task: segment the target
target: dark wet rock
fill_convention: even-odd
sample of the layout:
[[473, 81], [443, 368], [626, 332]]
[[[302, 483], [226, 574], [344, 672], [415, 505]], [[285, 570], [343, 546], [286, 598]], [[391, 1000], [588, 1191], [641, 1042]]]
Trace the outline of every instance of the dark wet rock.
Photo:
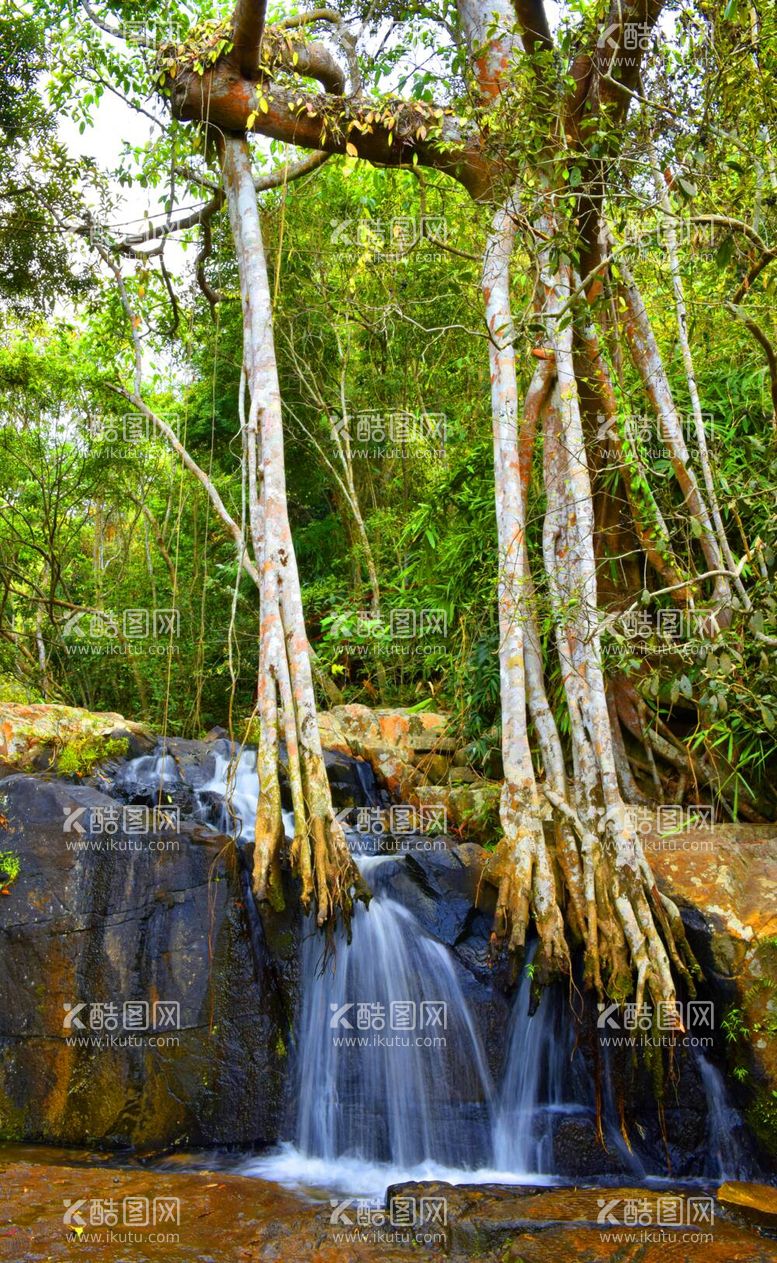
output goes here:
[[[156, 1148], [176, 1144], [268, 1143], [277, 1135], [287, 1054], [286, 1016], [291, 1004], [264, 944], [235, 849], [227, 840], [183, 818], [177, 835], [65, 831], [65, 821], [80, 810], [76, 823], [88, 830], [88, 819], [120, 811], [122, 802], [88, 786], [16, 773], [0, 782], [3, 825], [0, 847], [20, 856], [20, 875], [0, 904], [0, 1138], [71, 1144]], [[166, 1027], [159, 1001], [180, 1005]], [[150, 1006], [130, 1017], [122, 1007], [133, 1000]], [[148, 1037], [168, 1039], [165, 1046], [153, 1046]]]
[[494, 962], [490, 946], [490, 937], [493, 924], [494, 891], [480, 879], [486, 856], [484, 849], [477, 843], [451, 844], [448, 838], [438, 837], [409, 839], [403, 851], [405, 863], [386, 870], [382, 879], [395, 897], [411, 910], [428, 932], [451, 948], [469, 972], [490, 990], [504, 991], [507, 981], [505, 962]]
[[[377, 788], [374, 773], [367, 762], [338, 751], [324, 750], [324, 761], [335, 810], [339, 812], [364, 806], [377, 805], [382, 799]], [[282, 798], [285, 808], [292, 810], [291, 788], [288, 778], [285, 743], [281, 743], [280, 774]]]
[[392, 894], [410, 910], [430, 933], [449, 946], [453, 946], [466, 932], [474, 911], [467, 887], [466, 871], [460, 861], [441, 840], [439, 849], [432, 851], [411, 851], [391, 875], [390, 887]]
[[[672, 1196], [685, 1206], [688, 1196], [714, 1198], [714, 1187], [655, 1189], [631, 1185], [620, 1188], [614, 1181], [605, 1189], [596, 1186], [545, 1188], [538, 1186], [462, 1185], [454, 1186], [441, 1182], [417, 1182], [392, 1185], [386, 1192], [386, 1207], [411, 1203], [424, 1206], [430, 1216], [444, 1206], [444, 1256], [455, 1262], [476, 1258], [511, 1263], [553, 1263], [579, 1260], [583, 1263], [638, 1259], [643, 1263], [773, 1263], [777, 1258], [774, 1243], [751, 1227], [733, 1223], [713, 1203], [711, 1221], [703, 1225], [704, 1233], [649, 1229], [662, 1221], [658, 1198]], [[628, 1206], [640, 1205], [648, 1231], [622, 1224]], [[602, 1225], [598, 1219], [604, 1205], [610, 1205], [613, 1224]]]
[[577, 1179], [626, 1173], [627, 1168], [622, 1155], [612, 1146], [604, 1149], [598, 1138], [594, 1111], [566, 1114], [553, 1114], [548, 1111], [544, 1116], [541, 1111], [534, 1125], [539, 1128], [546, 1127], [552, 1136], [553, 1166], [557, 1176]]

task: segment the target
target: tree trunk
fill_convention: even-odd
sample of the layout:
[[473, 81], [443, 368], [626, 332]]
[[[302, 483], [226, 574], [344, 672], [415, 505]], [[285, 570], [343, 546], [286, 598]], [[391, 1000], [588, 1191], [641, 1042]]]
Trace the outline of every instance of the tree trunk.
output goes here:
[[258, 457], [257, 477], [249, 476], [249, 488], [259, 503], [251, 506], [251, 516], [261, 527], [259, 680], [258, 685], [259, 740], [257, 762], [261, 793], [256, 817], [253, 877], [256, 896], [278, 906], [282, 903], [281, 860], [284, 843], [278, 761], [281, 735], [285, 738], [296, 826], [290, 853], [292, 869], [300, 877], [302, 907], [315, 906], [318, 925], [332, 929], [339, 915], [348, 927], [355, 897], [368, 897], [332, 806], [320, 740], [298, 575], [287, 511], [282, 413], [272, 328], [271, 298], [248, 144], [244, 137], [225, 137], [222, 141], [222, 170], [239, 270], [244, 322], [244, 363], [250, 401], [246, 427], [248, 462]]
[[[499, 883], [495, 932], [513, 950], [523, 947], [531, 910], [542, 942], [543, 973], [569, 973], [570, 964], [554, 871], [547, 848], [527, 729], [526, 614], [529, 608], [529, 589], [520, 457], [517, 440], [517, 389], [509, 285], [509, 269], [516, 229], [512, 198], [495, 215], [484, 261], [483, 289], [490, 340], [489, 345], [499, 563], [498, 607], [500, 636], [500, 670], [504, 780], [501, 794], [500, 817], [504, 835], [490, 863], [490, 876]], [[531, 657], [536, 698], [538, 666], [535, 653]]]

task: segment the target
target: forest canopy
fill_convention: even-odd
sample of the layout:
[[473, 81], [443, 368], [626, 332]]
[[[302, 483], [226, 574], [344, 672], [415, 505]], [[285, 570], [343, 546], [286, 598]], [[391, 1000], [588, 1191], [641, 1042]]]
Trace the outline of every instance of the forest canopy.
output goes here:
[[[340, 701], [448, 710], [479, 774], [504, 780], [495, 859], [498, 937], [520, 948], [530, 917], [538, 926], [547, 976], [569, 970], [567, 939], [584, 944], [588, 982], [625, 995], [633, 973], [658, 999], [673, 994], [670, 975], [695, 973], [668, 902], [658, 897], [623, 806], [643, 802], [711, 804], [718, 819], [773, 819], [777, 715], [775, 259], [777, 255], [773, 7], [759, 3], [576, 0], [543, 10], [540, 0], [353, 5], [307, 11], [294, 6], [43, 2], [5, 5], [0, 22], [0, 300], [5, 311], [0, 346], [0, 697], [117, 711], [185, 736], [258, 717], [262, 794], [255, 875], [260, 897], [275, 898], [281, 842], [276, 743], [300, 744], [292, 859], [322, 924], [349, 907], [359, 884], [334, 825], [312, 728], [318, 706]], [[543, 838], [540, 799], [554, 809], [555, 849]]]

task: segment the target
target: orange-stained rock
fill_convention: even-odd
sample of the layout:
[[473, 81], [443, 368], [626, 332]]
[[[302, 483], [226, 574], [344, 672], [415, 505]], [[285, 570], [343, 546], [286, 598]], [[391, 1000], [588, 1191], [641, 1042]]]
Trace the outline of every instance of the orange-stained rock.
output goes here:
[[[65, 1154], [43, 1149], [40, 1154], [12, 1146], [0, 1154], [0, 1260], [4, 1263], [55, 1263], [76, 1257], [91, 1263], [214, 1263], [410, 1263], [421, 1258], [427, 1263], [463, 1263], [477, 1257], [483, 1263], [709, 1263], [777, 1263], [777, 1243], [714, 1209], [713, 1221], [687, 1232], [655, 1229], [633, 1228], [602, 1227], [597, 1222], [602, 1196], [621, 1205], [630, 1199], [654, 1210], [660, 1194], [644, 1188], [512, 1189], [496, 1186], [407, 1185], [401, 1187], [418, 1196], [444, 1195], [448, 1204], [442, 1245], [398, 1244], [391, 1238], [403, 1235], [388, 1228], [384, 1239], [370, 1227], [345, 1232], [331, 1223], [332, 1208], [327, 1194], [303, 1198], [277, 1185], [220, 1170], [136, 1169], [106, 1166], [96, 1154], [81, 1167]], [[123, 1198], [145, 1199], [178, 1198], [178, 1223], [167, 1223], [157, 1231], [178, 1237], [177, 1241], [150, 1241], [153, 1228], [136, 1227], [132, 1243], [111, 1242], [109, 1228], [88, 1226], [91, 1202], [117, 1204], [120, 1223], [114, 1231], [120, 1236]], [[78, 1242], [70, 1241], [63, 1220], [66, 1200], [86, 1222]]]
[[716, 1007], [717, 1027], [734, 1008], [740, 1010], [739, 1036], [725, 1041], [732, 1064], [746, 1070], [744, 1084], [752, 1099], [746, 1118], [761, 1141], [777, 1158], [777, 941], [777, 825], [718, 824], [708, 829], [693, 829], [663, 837], [653, 831], [644, 837], [645, 850], [660, 888], [682, 908], [692, 909], [704, 920], [707, 958], [700, 961], [706, 974], [735, 992], [730, 1005]]
[[396, 801], [418, 806], [440, 806], [446, 809], [449, 828], [463, 829], [468, 836], [484, 841], [493, 841], [498, 819], [499, 784], [475, 776], [472, 784], [449, 784], [456, 774], [450, 761], [459, 743], [451, 733], [450, 716], [435, 712], [414, 712], [404, 709], [373, 709], [356, 703], [337, 707], [318, 716], [323, 748], [365, 759]]
[[737, 1210], [748, 1219], [772, 1227], [777, 1226], [777, 1189], [773, 1186], [750, 1182], [728, 1181], [717, 1190], [717, 1197], [720, 1202]]
[[48, 703], [29, 704], [0, 702], [0, 763], [7, 769], [26, 770], [55, 764], [66, 749], [99, 751], [100, 744], [112, 739], [127, 738], [135, 754], [153, 745], [153, 737], [147, 725], [126, 720], [122, 715], [112, 712], [93, 712], [80, 708]]

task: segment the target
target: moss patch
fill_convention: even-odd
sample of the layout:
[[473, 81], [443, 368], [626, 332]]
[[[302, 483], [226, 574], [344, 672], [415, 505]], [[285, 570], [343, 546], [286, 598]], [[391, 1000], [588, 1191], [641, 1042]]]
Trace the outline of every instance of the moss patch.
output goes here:
[[17, 853], [12, 850], [0, 850], [0, 892], [5, 887], [7, 889], [19, 876], [21, 869], [21, 862]]
[[56, 759], [57, 771], [62, 775], [80, 777], [89, 775], [98, 763], [107, 759], [126, 757], [129, 747], [129, 738], [113, 738], [96, 735], [86, 735], [67, 744]]

